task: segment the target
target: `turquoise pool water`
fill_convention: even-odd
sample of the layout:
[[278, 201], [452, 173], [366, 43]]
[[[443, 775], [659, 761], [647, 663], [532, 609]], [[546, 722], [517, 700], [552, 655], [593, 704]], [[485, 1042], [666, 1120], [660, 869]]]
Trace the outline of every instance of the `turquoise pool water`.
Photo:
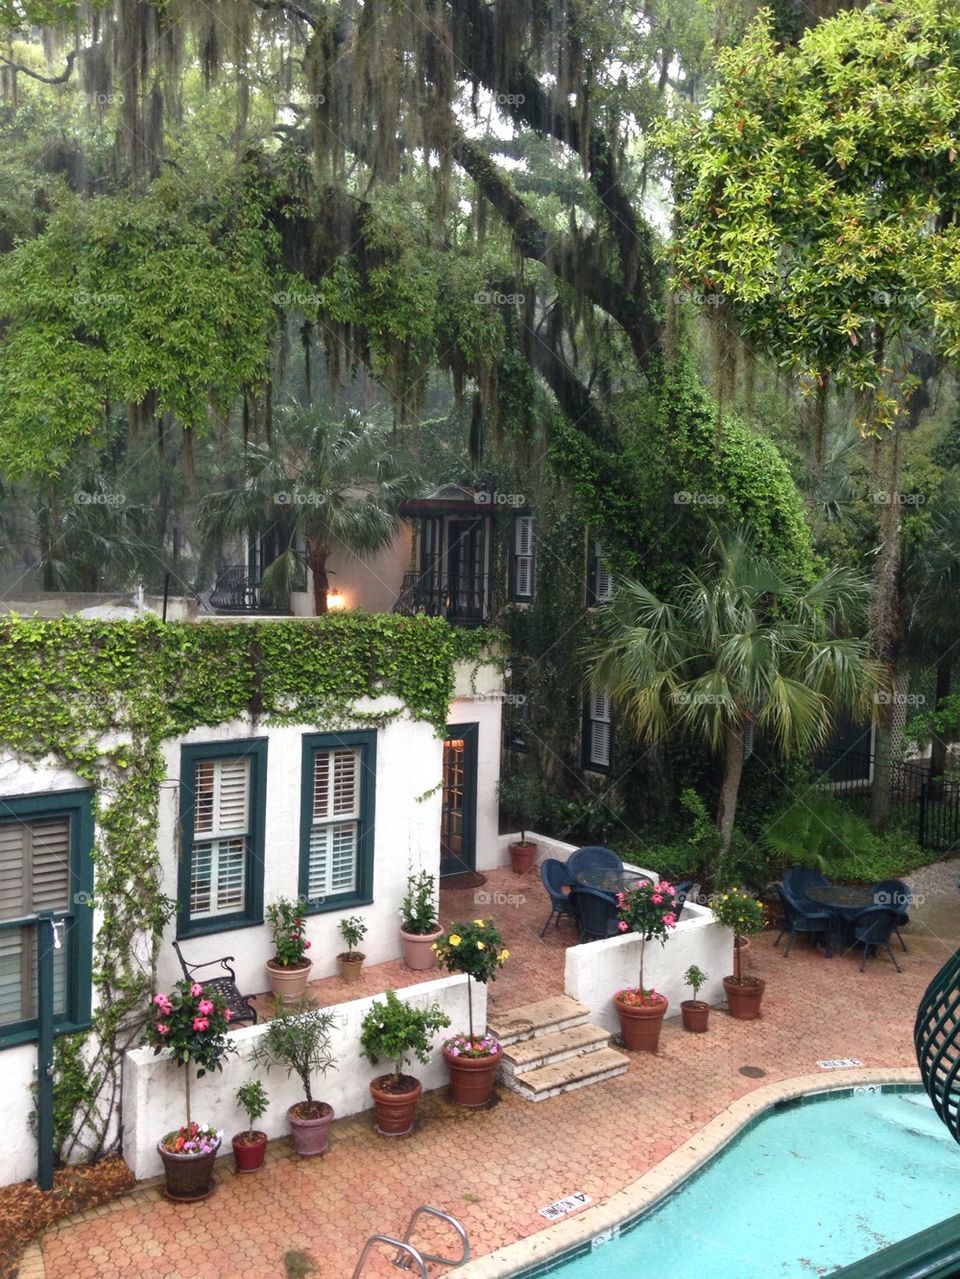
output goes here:
[[670, 1279], [793, 1279], [824, 1275], [960, 1212], [960, 1151], [921, 1090], [889, 1090], [813, 1098], [768, 1112], [650, 1214], [612, 1240], [548, 1271], [559, 1279], [622, 1279], [625, 1275], [666, 1276]]

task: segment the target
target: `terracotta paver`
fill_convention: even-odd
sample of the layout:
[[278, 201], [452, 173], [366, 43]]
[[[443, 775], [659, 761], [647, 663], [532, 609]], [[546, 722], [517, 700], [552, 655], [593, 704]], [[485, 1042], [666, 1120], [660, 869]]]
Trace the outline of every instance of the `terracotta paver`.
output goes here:
[[[46, 1279], [139, 1279], [146, 1274], [157, 1279], [283, 1279], [285, 1252], [308, 1253], [322, 1279], [348, 1279], [365, 1238], [374, 1231], [400, 1232], [414, 1207], [429, 1202], [463, 1221], [476, 1257], [545, 1228], [537, 1209], [577, 1189], [599, 1202], [636, 1179], [695, 1134], [734, 1100], [761, 1086], [815, 1072], [817, 1058], [857, 1057], [868, 1067], [913, 1067], [912, 1026], [918, 1000], [933, 973], [955, 949], [954, 912], [943, 908], [948, 890], [932, 877], [929, 897], [942, 907], [928, 930], [918, 910], [906, 934], [909, 954], [897, 954], [904, 971], [898, 976], [887, 959], [873, 959], [861, 975], [858, 954], [831, 960], [801, 941], [787, 960], [773, 946], [774, 932], [753, 942], [746, 967], [768, 983], [761, 1020], [744, 1024], [715, 1009], [707, 1035], [686, 1035], [675, 1018], [666, 1022], [658, 1055], [632, 1054], [628, 1073], [620, 1078], [535, 1105], [503, 1089], [494, 1108], [476, 1114], [449, 1104], [443, 1088], [424, 1097], [412, 1136], [393, 1141], [375, 1135], [370, 1112], [334, 1123], [331, 1149], [323, 1159], [300, 1159], [283, 1139], [270, 1144], [267, 1166], [257, 1176], [237, 1177], [230, 1156], [217, 1162], [217, 1193], [204, 1203], [188, 1207], [170, 1205], [156, 1192], [125, 1200], [94, 1219], [64, 1221], [41, 1237]], [[482, 889], [443, 894], [442, 921], [493, 914], [505, 936], [512, 957], [488, 992], [491, 1006], [506, 1010], [562, 989], [564, 942], [574, 939], [570, 924], [536, 937], [549, 908], [538, 878], [497, 871]], [[384, 973], [398, 985], [422, 979], [396, 964], [370, 969], [360, 990], [333, 980], [313, 984], [324, 1002], [385, 989]], [[384, 1254], [364, 1274], [397, 1275]], [[436, 1252], [445, 1242], [428, 1225], [420, 1237]], [[822, 1074], [825, 1083], [843, 1084], [843, 1071]], [[758, 1067], [763, 1075], [744, 1076], [742, 1067]], [[950, 871], [951, 904], [960, 905]]]

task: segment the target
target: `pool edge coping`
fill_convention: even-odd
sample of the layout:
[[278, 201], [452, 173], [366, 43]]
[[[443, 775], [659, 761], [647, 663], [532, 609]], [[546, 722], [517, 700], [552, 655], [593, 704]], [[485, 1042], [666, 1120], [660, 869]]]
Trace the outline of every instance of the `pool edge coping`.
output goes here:
[[631, 1183], [597, 1203], [589, 1205], [566, 1220], [550, 1225], [519, 1241], [507, 1244], [456, 1269], [455, 1274], [466, 1279], [510, 1279], [531, 1266], [544, 1264], [653, 1208], [658, 1202], [708, 1162], [742, 1131], [751, 1121], [780, 1102], [830, 1092], [842, 1092], [854, 1087], [873, 1085], [922, 1084], [919, 1068], [915, 1067], [874, 1067], [801, 1075], [761, 1086], [732, 1101], [700, 1130]]

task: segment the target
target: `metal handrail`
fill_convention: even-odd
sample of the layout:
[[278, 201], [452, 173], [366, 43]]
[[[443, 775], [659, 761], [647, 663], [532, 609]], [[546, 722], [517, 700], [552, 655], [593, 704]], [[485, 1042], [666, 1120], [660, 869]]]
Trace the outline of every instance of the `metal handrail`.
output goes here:
[[401, 1262], [397, 1260], [396, 1264], [402, 1264], [405, 1268], [409, 1268], [409, 1258], [416, 1262], [419, 1267], [421, 1279], [429, 1279], [426, 1263], [422, 1255], [409, 1243], [389, 1236], [377, 1233], [368, 1238], [352, 1275], [350, 1279], [356, 1279], [360, 1276], [370, 1250], [373, 1245], [379, 1243], [387, 1244], [398, 1249], [397, 1257], [400, 1258], [407, 1253], [408, 1260]]
[[[456, 1268], [466, 1263], [470, 1257], [470, 1248], [468, 1236], [462, 1224], [452, 1215], [427, 1205], [420, 1205], [411, 1216], [402, 1242], [406, 1246], [413, 1233], [414, 1225], [421, 1215], [431, 1215], [444, 1221], [453, 1227], [460, 1239], [462, 1246], [462, 1257], [458, 1260], [426, 1253], [421, 1254], [424, 1260]], [[401, 1268], [409, 1269], [409, 1262], [398, 1252], [394, 1264]]]

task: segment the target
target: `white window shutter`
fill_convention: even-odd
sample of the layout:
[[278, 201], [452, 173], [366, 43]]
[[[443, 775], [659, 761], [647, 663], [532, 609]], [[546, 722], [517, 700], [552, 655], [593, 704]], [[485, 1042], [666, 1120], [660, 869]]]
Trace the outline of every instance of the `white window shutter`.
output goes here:
[[533, 594], [533, 515], [515, 516], [514, 525], [514, 595], [519, 598], [531, 598]]
[[356, 886], [358, 866], [361, 768], [361, 753], [359, 747], [316, 751], [314, 760], [313, 823], [309, 838], [308, 895], [311, 899], [352, 891]]
[[251, 806], [250, 791], [251, 774], [250, 759], [243, 757], [203, 761], [196, 763], [194, 783], [194, 846], [192, 852], [190, 902], [190, 917], [196, 919], [237, 913], [244, 910], [246, 902], [247, 858], [249, 846]]
[[595, 597], [598, 602], [604, 602], [610, 600], [613, 595], [613, 577], [609, 569], [602, 545], [599, 541], [595, 541]]

